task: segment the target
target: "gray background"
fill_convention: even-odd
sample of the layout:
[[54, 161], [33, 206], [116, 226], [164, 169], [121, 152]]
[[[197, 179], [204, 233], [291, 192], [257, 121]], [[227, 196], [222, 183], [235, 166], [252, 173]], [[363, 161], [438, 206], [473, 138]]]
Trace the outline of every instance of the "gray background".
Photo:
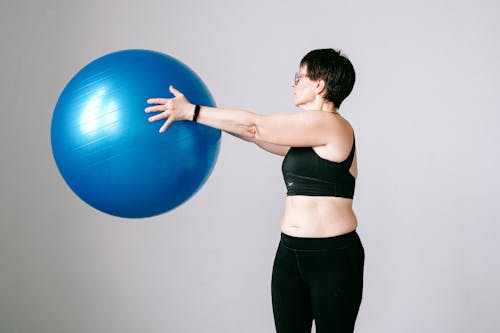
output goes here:
[[79, 200], [64, 183], [52, 158], [49, 133], [52, 110], [64, 86], [82, 66], [107, 53], [131, 47], [159, 50], [184, 61], [204, 79], [220, 106], [243, 108], [266, 114], [293, 111], [291, 82], [301, 57], [310, 49], [328, 47], [341, 48], [351, 59], [358, 73], [355, 89], [340, 110], [356, 129], [360, 175], [354, 203], [366, 252], [365, 290], [356, 332], [498, 332], [500, 303], [499, 198], [499, 101], [497, 89], [500, 85], [500, 4], [496, 1], [291, 1], [150, 1], [1, 1], [0, 10], [1, 61], [0, 92], [1, 197], [0, 204], [0, 333], [69, 332], [273, 332], [269, 274], [279, 235], [278, 222], [286, 193], [280, 172], [281, 159], [225, 134], [216, 168], [202, 190], [188, 202], [165, 215], [143, 220], [125, 220], [102, 214]]

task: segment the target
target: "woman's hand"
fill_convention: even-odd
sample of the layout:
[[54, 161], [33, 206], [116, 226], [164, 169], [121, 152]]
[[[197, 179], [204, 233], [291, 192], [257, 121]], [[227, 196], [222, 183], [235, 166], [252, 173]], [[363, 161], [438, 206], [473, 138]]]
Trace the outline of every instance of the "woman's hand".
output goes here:
[[145, 109], [145, 113], [156, 112], [160, 113], [147, 119], [151, 122], [157, 121], [163, 119], [167, 119], [159, 131], [161, 133], [165, 132], [170, 125], [175, 121], [186, 120], [191, 120], [193, 115], [194, 105], [189, 102], [183, 94], [172, 86], [168, 87], [170, 91], [175, 97], [170, 99], [162, 98], [152, 98], [147, 100], [147, 104], [156, 104]]

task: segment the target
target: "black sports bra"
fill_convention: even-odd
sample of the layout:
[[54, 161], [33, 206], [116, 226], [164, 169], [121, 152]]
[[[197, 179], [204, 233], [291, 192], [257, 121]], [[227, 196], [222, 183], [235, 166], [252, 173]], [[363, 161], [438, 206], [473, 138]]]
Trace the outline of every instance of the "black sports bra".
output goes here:
[[330, 161], [319, 157], [312, 147], [291, 147], [285, 157], [282, 164], [282, 171], [287, 190], [287, 196], [297, 195], [316, 196], [329, 196], [349, 198], [353, 198], [355, 186], [355, 179], [349, 171], [354, 158], [355, 148], [355, 143], [353, 140], [353, 145], [350, 153], [346, 160], [339, 163]]

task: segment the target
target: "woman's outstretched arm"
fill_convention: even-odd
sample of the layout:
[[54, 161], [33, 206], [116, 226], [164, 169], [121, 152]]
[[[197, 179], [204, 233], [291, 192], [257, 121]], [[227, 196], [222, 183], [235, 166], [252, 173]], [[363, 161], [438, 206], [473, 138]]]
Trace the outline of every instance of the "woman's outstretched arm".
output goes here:
[[[263, 144], [270, 144], [287, 147], [294, 146], [319, 146], [327, 144], [333, 141], [336, 134], [345, 129], [338, 121], [332, 121], [333, 115], [327, 112], [317, 111], [310, 111], [296, 112], [287, 114], [263, 115], [244, 110], [217, 108], [202, 106], [197, 119], [199, 123], [231, 133], [245, 140]], [[166, 120], [159, 132], [164, 132], [172, 122], [182, 120], [192, 120], [195, 106], [189, 102], [183, 94], [174, 88], [169, 88], [175, 98], [152, 98], [147, 101], [155, 106], [146, 108], [146, 112], [156, 112], [159, 113], [149, 118], [150, 121]]]

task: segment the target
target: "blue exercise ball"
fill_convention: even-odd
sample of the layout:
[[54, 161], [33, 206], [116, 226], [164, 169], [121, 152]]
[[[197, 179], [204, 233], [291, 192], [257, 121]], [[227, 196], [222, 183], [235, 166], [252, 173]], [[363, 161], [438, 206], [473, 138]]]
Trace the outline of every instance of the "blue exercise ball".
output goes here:
[[181, 91], [192, 103], [215, 107], [215, 102], [205, 84], [189, 67], [171, 56], [150, 50], [125, 50], [103, 56], [88, 64], [73, 77], [61, 93], [53, 113], [51, 128], [51, 142], [54, 159], [64, 180], [77, 196], [94, 208], [111, 215], [128, 218], [140, 218], [154, 216], [171, 210], [183, 203], [195, 194], [206, 181], [215, 165], [219, 151], [221, 131], [189, 121], [174, 122], [164, 134], [157, 133], [163, 122], [150, 123], [144, 109], [148, 106], [147, 99], [154, 97], [173, 97], [167, 88], [172, 85]]

